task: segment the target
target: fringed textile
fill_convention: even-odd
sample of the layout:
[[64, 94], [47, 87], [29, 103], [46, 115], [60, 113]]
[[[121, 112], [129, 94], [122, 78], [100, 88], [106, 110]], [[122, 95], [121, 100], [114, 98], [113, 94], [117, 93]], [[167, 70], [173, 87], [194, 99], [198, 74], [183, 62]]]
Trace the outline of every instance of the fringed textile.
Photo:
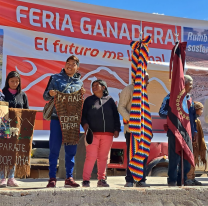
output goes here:
[[151, 37], [147, 36], [141, 41], [132, 41], [130, 45], [131, 45], [133, 51], [132, 56], [132, 61], [131, 65], [132, 69], [132, 77], [135, 81], [133, 96], [132, 101], [129, 124], [129, 128], [131, 132], [130, 145], [130, 157], [129, 168], [135, 181], [140, 181], [143, 176], [143, 162], [145, 158], [149, 156], [150, 146], [151, 141], [152, 137], [152, 126], [151, 115], [149, 106], [147, 93], [145, 81], [145, 74], [147, 69], [147, 65], [149, 52], [148, 44], [151, 42]]

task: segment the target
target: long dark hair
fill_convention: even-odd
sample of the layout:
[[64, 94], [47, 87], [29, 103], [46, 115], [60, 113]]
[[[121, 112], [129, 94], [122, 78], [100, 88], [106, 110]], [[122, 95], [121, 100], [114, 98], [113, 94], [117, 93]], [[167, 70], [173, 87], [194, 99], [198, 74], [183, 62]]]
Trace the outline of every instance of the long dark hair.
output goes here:
[[21, 81], [20, 74], [16, 71], [11, 71], [7, 76], [4, 88], [3, 87], [3, 92], [4, 92], [9, 89], [9, 79], [14, 77], [18, 77], [19, 79], [19, 85], [17, 87], [17, 93], [20, 93], [21, 91]]
[[92, 84], [92, 87], [94, 83], [97, 82], [102, 86], [106, 87], [105, 88], [103, 92], [103, 96], [108, 96], [109, 94], [107, 87], [107, 83], [104, 81], [100, 79], [95, 80]]

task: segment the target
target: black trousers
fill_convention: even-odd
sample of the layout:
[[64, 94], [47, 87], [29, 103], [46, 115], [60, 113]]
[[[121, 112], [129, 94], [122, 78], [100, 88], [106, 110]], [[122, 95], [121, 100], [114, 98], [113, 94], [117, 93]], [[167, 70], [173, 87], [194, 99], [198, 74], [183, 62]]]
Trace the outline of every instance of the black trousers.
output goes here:
[[[134, 180], [131, 173], [129, 169], [129, 155], [130, 143], [130, 139], [131, 133], [127, 132], [125, 134], [127, 149], [127, 173], [125, 178], [127, 183], [128, 182], [134, 183]], [[146, 180], [146, 166], [148, 157], [144, 160], [143, 165], [143, 169], [144, 173], [143, 174], [143, 178], [138, 182], [145, 182]]]
[[[167, 134], [168, 138], [168, 156], [169, 160], [168, 171], [168, 183], [176, 183], [176, 181], [178, 185], [181, 185], [181, 174], [182, 170], [181, 165], [181, 156], [178, 155], [175, 151], [175, 138], [176, 138], [173, 133], [169, 130]], [[184, 167], [184, 181], [188, 180], [187, 179], [187, 175], [190, 170], [191, 166], [189, 162], [187, 160], [183, 159]]]

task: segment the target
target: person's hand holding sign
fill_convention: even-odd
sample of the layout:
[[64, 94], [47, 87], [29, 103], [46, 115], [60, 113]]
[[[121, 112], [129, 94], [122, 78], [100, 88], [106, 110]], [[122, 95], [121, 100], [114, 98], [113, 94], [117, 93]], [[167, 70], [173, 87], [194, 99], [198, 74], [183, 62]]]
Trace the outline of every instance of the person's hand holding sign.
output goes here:
[[49, 93], [51, 97], [52, 95], [52, 97], [56, 95], [58, 93], [54, 90], [50, 90]]
[[83, 96], [86, 92], [86, 91], [82, 86], [81, 91], [81, 92]]
[[119, 131], [114, 131], [114, 138], [118, 138], [119, 134]]

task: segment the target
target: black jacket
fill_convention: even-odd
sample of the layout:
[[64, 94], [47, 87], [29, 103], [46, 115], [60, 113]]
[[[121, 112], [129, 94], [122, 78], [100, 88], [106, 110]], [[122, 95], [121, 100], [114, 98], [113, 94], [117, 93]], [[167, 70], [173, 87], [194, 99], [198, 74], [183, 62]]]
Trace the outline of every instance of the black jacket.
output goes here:
[[120, 131], [121, 126], [120, 121], [119, 113], [118, 113], [116, 105], [113, 99], [109, 96], [105, 96], [100, 99], [97, 96], [94, 95], [87, 97], [84, 103], [83, 107], [81, 124], [84, 126], [84, 124], [88, 123], [90, 128], [94, 132], [107, 132], [114, 133], [114, 131]]
[[9, 104], [9, 108], [14, 108], [29, 109], [28, 100], [26, 94], [22, 91], [19, 93], [14, 94], [10, 93], [7, 89], [3, 89], [3, 93], [5, 96], [4, 101], [8, 102]]

